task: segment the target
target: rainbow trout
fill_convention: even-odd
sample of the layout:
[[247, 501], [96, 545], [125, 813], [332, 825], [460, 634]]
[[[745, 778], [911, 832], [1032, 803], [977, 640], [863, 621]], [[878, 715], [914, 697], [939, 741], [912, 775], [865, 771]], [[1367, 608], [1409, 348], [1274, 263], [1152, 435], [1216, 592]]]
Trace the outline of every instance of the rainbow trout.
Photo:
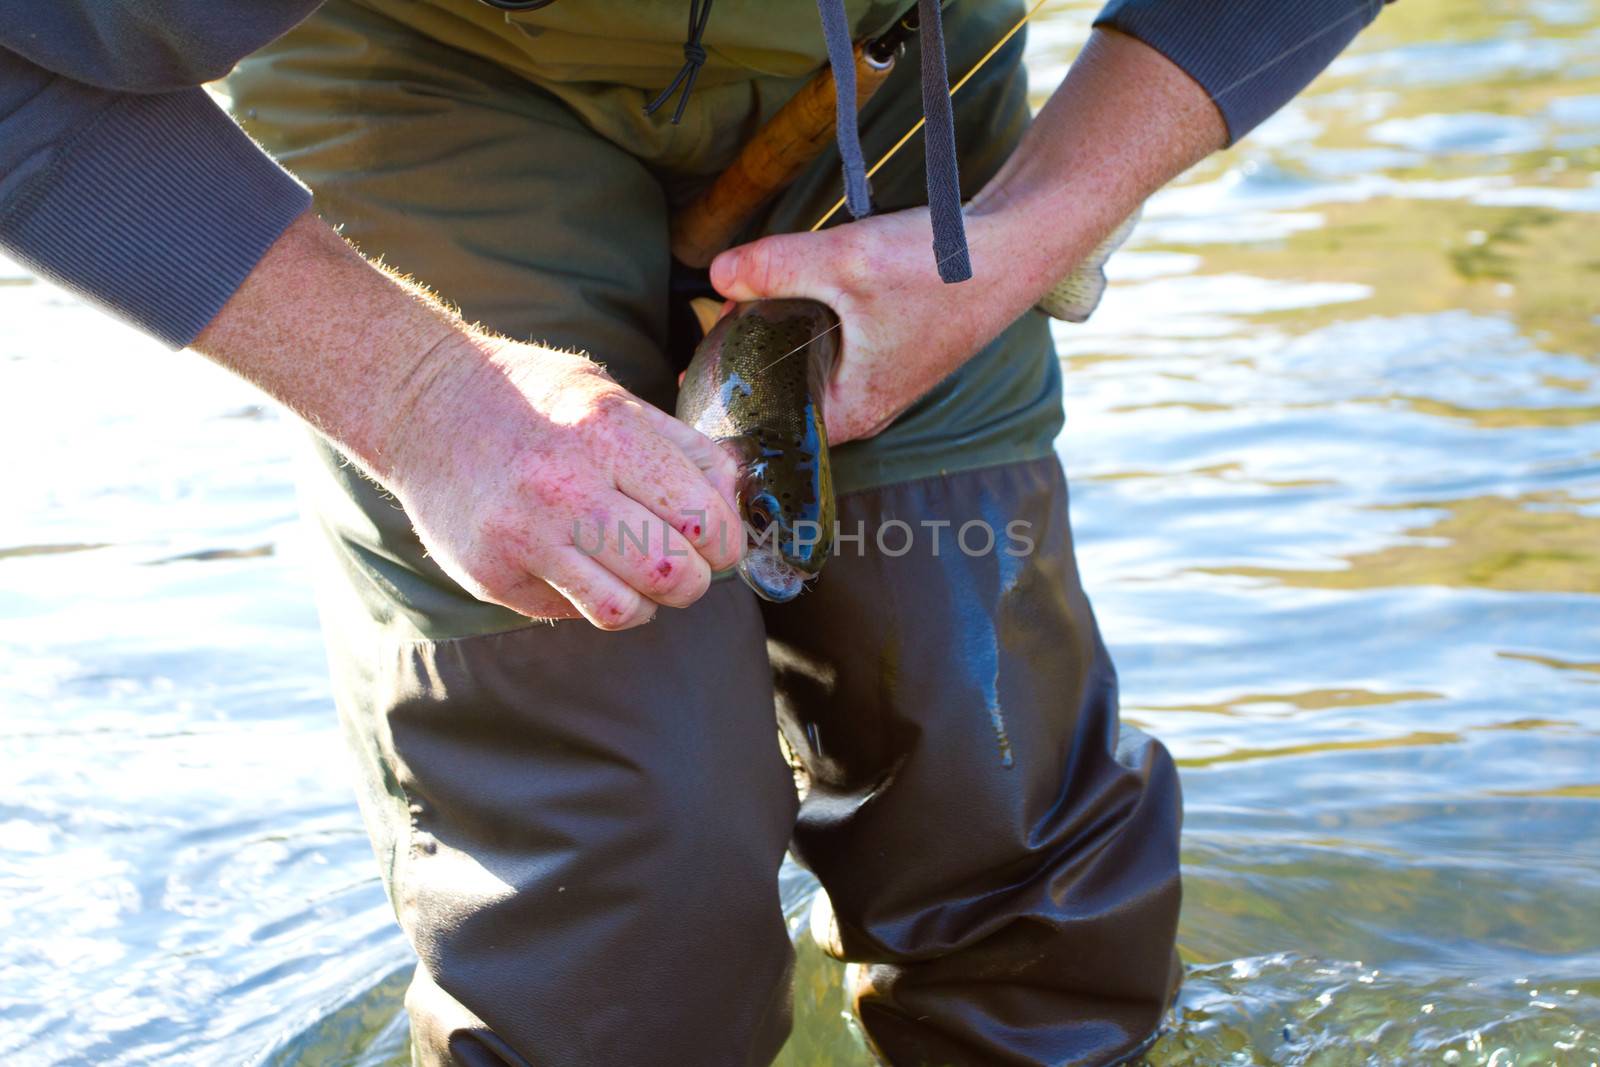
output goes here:
[[[683, 378], [676, 409], [677, 417], [732, 451], [739, 462], [738, 509], [746, 528], [747, 552], [738, 569], [745, 582], [767, 601], [782, 602], [793, 599], [819, 574], [832, 549], [835, 505], [822, 403], [841, 341], [837, 318], [825, 304], [805, 299], [774, 299], [744, 303], [715, 325], [699, 345]], [[1138, 217], [1136, 212], [1038, 302], [1038, 309], [1058, 319], [1080, 323], [1090, 318], [1106, 288], [1105, 261], [1126, 240]]]
[[684, 375], [676, 406], [677, 417], [730, 450], [739, 462], [737, 500], [748, 548], [738, 569], [742, 579], [760, 596], [775, 603], [791, 600], [819, 573], [833, 546], [835, 502], [824, 419], [823, 400], [841, 340], [837, 317], [826, 305], [806, 299], [774, 299], [744, 303], [715, 325], [700, 343]]

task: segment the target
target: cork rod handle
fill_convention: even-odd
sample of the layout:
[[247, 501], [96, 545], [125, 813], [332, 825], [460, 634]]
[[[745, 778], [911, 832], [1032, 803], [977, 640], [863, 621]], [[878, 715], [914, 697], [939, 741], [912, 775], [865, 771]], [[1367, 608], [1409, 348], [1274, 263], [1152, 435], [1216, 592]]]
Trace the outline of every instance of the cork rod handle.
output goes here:
[[[674, 257], [687, 266], [702, 268], [727, 247], [758, 208], [792, 180], [828, 146], [835, 129], [836, 85], [830, 69], [819, 72], [752, 137], [731, 165], [724, 170], [709, 187], [674, 216], [671, 229], [671, 246]], [[876, 61], [859, 44], [855, 50], [857, 110], [866, 104], [891, 74], [895, 60]]]

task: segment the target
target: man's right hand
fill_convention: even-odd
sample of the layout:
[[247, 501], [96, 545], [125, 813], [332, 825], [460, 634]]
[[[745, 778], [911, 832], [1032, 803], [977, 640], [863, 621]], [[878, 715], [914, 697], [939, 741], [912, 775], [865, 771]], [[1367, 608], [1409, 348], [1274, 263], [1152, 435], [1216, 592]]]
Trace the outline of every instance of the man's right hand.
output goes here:
[[303, 416], [400, 499], [430, 555], [470, 594], [535, 618], [583, 618], [608, 631], [636, 626], [652, 618], [658, 605], [685, 607], [705, 592], [712, 572], [736, 564], [745, 542], [734, 504], [735, 467], [730, 455], [702, 435], [633, 396], [586, 357], [490, 336], [466, 324], [419, 288], [374, 267], [309, 212], [280, 237], [192, 347], [243, 375]]
[[386, 436], [384, 482], [402, 501], [428, 551], [450, 576], [475, 596], [536, 618], [583, 617], [604, 630], [624, 629], [652, 619], [658, 605], [685, 607], [705, 593], [713, 572], [736, 564], [745, 541], [733, 503], [735, 466], [727, 452], [693, 429], [630, 394], [585, 356], [492, 339], [462, 338], [430, 354], [437, 367], [422, 367], [422, 387]]

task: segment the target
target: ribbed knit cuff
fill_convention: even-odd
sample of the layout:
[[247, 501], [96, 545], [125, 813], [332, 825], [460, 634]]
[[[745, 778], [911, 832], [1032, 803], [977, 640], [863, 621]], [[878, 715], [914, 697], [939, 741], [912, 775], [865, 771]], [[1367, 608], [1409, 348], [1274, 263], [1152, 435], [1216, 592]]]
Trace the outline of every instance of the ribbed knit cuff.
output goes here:
[[310, 193], [258, 148], [202, 89], [125, 97], [98, 113], [57, 150], [51, 163], [29, 178], [0, 209], [0, 244], [33, 271], [85, 296], [175, 348], [185, 347], [204, 329], [275, 240], [310, 205]]
[[1288, 102], [1317, 76], [1378, 13], [1384, 0], [1111, 0], [1095, 19], [1095, 25], [1118, 30], [1156, 49], [1190, 75], [1212, 97], [1227, 125], [1230, 143], [1236, 141]]

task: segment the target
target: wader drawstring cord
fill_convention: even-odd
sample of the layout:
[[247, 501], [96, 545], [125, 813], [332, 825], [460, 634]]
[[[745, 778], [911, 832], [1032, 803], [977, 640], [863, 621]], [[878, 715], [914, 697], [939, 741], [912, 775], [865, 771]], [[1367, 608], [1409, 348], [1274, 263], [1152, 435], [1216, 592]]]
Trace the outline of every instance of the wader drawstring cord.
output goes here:
[[[968, 280], [972, 273], [963, 220], [951, 98], [955, 90], [949, 86], [940, 0], [917, 0], [924, 117], [912, 132], [926, 125], [925, 166], [936, 265], [941, 278], [946, 284]], [[853, 45], [844, 0], [817, 0], [836, 91], [836, 138], [842, 161], [845, 195], [840, 203], [848, 206], [853, 217], [861, 218], [872, 212], [868, 178], [885, 160], [866, 170], [859, 134]], [[708, 57], [702, 41], [712, 8], [712, 0], [691, 0], [683, 65], [669, 84], [642, 110], [652, 116], [682, 87], [671, 123], [679, 125], [699, 74]], [[537, 10], [554, 0], [485, 0], [489, 5], [508, 10]]]
[[[1020, 19], [948, 90], [948, 96], [952, 97], [1028, 23], [1048, 0], [1037, 0]], [[879, 170], [924, 127], [927, 121], [925, 103], [925, 117], [919, 120], [867, 170], [866, 174], [869, 179]], [[846, 206], [846, 198], [839, 198], [810, 228], [811, 233], [817, 231], [827, 224], [840, 209]], [[918, 0], [919, 6], [924, 0]]]
[[644, 114], [651, 115], [658, 111], [682, 84], [682, 91], [671, 120], [673, 126], [680, 123], [700, 70], [707, 60], [707, 54], [701, 42], [711, 12], [712, 0], [691, 0], [687, 37], [683, 45], [684, 65], [666, 88], [653, 100], [644, 106]]
[[[1230, 82], [1207, 99], [1214, 105], [1222, 98], [1258, 75], [1264, 70], [1268, 70], [1287, 58], [1318, 38], [1355, 17], [1359, 10], [1336, 19], [1306, 35], [1298, 40], [1272, 54], [1255, 66]], [[994, 58], [995, 53], [1005, 48], [1005, 43], [1016, 35], [1038, 12], [1049, 0], [1038, 0], [1022, 16], [1010, 30], [1006, 30], [1005, 35], [996, 42], [966, 73], [961, 80], [950, 87], [950, 96], [955, 96], [963, 85], [966, 85], [984, 64]], [[890, 162], [890, 158], [905, 146], [907, 141], [917, 136], [917, 131], [922, 129], [926, 119], [926, 114], [900, 139], [872, 165], [872, 170], [867, 171], [867, 179], [886, 163]], [[760, 370], [756, 374], [764, 374], [797, 352], [802, 352], [813, 342], [835, 330], [839, 330], [846, 324], [841, 320], [835, 320], [834, 324], [812, 338], [807, 339], [778, 357]], [[811, 232], [815, 232], [825, 226], [846, 203], [841, 197], [822, 217], [811, 226]], [[886, 293], [880, 294], [880, 299], [890, 296], [915, 281], [916, 277], [910, 277], [892, 288]], [[949, 254], [954, 258], [955, 254], [965, 252], [965, 245]], [[939, 275], [944, 275], [943, 264], [939, 261]], [[922, 0], [917, 1], [922, 4]]]
[[[691, 0], [687, 36], [683, 46], [684, 64], [666, 88], [644, 107], [644, 114], [651, 115], [658, 111], [681, 85], [683, 90], [671, 120], [673, 126], [680, 123], [700, 70], [707, 61], [707, 54], [701, 42], [710, 14], [713, 0]], [[510, 12], [523, 12], [536, 11], [552, 4], [556, 0], [482, 0], [487, 6]]]
[[[963, 282], [972, 276], [962, 214], [958, 165], [944, 43], [940, 0], [918, 0], [919, 42], [924, 119], [917, 125], [926, 125], [925, 152], [926, 183], [933, 233], [933, 249], [939, 275], [945, 283]], [[843, 0], [817, 0], [836, 88], [836, 139], [842, 162], [845, 191], [844, 201], [853, 217], [859, 219], [871, 212], [870, 195], [857, 122], [855, 68], [849, 27]]]
[[936, 265], [942, 281], [948, 284], [971, 279], [972, 269], [964, 229], [950, 87], [948, 77], [940, 0], [919, 0], [919, 54], [921, 61], [923, 107], [927, 130], [925, 138], [925, 169]]
[[871, 201], [858, 129], [856, 71], [849, 26], [843, 0], [817, 0], [835, 86], [836, 114], [836, 139], [842, 162], [846, 202], [852, 216], [859, 219], [871, 212]]
[[[1275, 53], [1214, 94], [1211, 99], [1215, 102], [1312, 41], [1361, 13], [1359, 9], [1332, 21]], [[949, 90], [948, 95], [953, 98], [1028, 22], [1032, 20], [1048, 0], [1036, 0], [1029, 8]], [[925, 125], [927, 117], [917, 122], [865, 172], [869, 180], [914, 137]], [[841, 196], [810, 228], [810, 232], [816, 232], [825, 226], [846, 204], [846, 199]], [[919, 6], [925, 0], [918, 0]]]

